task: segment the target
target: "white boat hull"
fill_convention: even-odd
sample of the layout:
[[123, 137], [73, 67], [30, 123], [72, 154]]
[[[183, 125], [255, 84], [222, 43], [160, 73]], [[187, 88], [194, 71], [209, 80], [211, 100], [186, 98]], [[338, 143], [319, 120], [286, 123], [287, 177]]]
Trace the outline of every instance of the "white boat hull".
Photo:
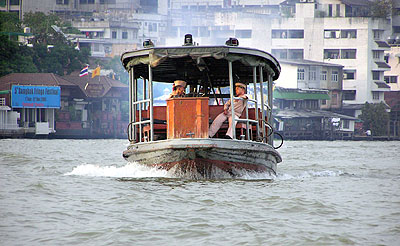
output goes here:
[[277, 151], [268, 144], [250, 141], [220, 139], [186, 138], [184, 139], [178, 139], [164, 140], [152, 142], [146, 142], [131, 144], [123, 154], [124, 158], [128, 161], [156, 167], [170, 171], [180, 176], [211, 178], [217, 176], [215, 173], [221, 170], [235, 177], [240, 170], [259, 172], [267, 172], [272, 174], [276, 174], [277, 163], [281, 162], [281, 157]]

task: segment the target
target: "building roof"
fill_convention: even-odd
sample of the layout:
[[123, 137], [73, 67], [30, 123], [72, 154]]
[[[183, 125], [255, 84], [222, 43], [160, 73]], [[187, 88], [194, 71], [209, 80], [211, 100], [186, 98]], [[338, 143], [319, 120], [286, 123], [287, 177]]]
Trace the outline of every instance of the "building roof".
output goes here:
[[308, 90], [292, 89], [288, 89], [279, 87], [275, 89], [273, 93], [273, 97], [277, 99], [298, 100], [330, 100], [330, 98], [328, 94], [328, 91], [320, 90]]
[[400, 111], [400, 91], [388, 91], [390, 92], [385, 92], [384, 96], [385, 100], [386, 103], [391, 107], [391, 111]]
[[344, 67], [343, 65], [337, 64], [327, 63], [315, 61], [309, 60], [289, 60], [279, 59], [279, 63], [284, 64], [301, 65], [319, 66], [339, 67]]
[[347, 5], [360, 6], [368, 6], [370, 1], [368, 0], [341, 0], [342, 3]]
[[68, 81], [64, 79], [60, 76], [52, 73], [13, 73], [0, 77], [0, 90], [10, 90], [12, 85], [28, 85], [49, 86], [76, 86]]
[[285, 110], [280, 110], [275, 113], [274, 112], [274, 117], [283, 119], [298, 118], [338, 118], [352, 120], [358, 120], [358, 118], [346, 115], [344, 115], [336, 113], [330, 111], [320, 110], [312, 110], [300, 109], [296, 110], [290, 109], [283, 109]]
[[128, 86], [124, 84], [117, 80], [112, 79], [106, 76], [97, 76], [92, 79], [90, 72], [89, 75], [81, 77], [77, 74], [73, 74], [62, 77], [66, 79], [66, 80], [73, 84], [78, 86], [84, 92], [87, 97], [102, 97], [106, 95], [111, 88], [128, 88]]

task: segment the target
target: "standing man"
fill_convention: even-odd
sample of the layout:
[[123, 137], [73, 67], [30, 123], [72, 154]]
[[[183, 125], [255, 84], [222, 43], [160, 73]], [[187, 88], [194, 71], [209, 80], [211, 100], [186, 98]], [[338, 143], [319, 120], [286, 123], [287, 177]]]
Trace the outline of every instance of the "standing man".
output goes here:
[[[223, 123], [226, 119], [228, 119], [229, 125], [225, 138], [230, 139], [232, 139], [233, 133], [233, 129], [235, 129], [237, 121], [235, 121], [235, 126], [232, 127], [231, 103], [230, 99], [224, 106], [224, 111], [217, 116], [211, 125], [209, 131], [209, 137], [213, 137], [220, 128]], [[246, 104], [246, 100], [235, 99], [234, 102], [234, 111], [235, 117], [239, 118], [241, 115], [244, 109]], [[246, 85], [242, 83], [237, 83], [236, 82], [235, 87], [236, 96], [241, 98], [246, 99], [248, 98], [246, 94]]]
[[172, 90], [173, 90], [168, 99], [180, 97], [184, 97], [185, 96], [185, 92], [186, 82], [182, 80], [175, 80], [173, 84]]

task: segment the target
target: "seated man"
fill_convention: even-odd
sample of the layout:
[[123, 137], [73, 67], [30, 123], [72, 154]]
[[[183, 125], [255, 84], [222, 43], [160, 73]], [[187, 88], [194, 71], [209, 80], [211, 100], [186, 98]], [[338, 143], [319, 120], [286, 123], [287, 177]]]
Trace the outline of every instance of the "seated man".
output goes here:
[[186, 82], [182, 80], [175, 80], [173, 84], [172, 90], [173, 90], [168, 99], [172, 98], [183, 97], [185, 96], [185, 92]]
[[[224, 111], [215, 118], [209, 129], [209, 137], [213, 137], [217, 132], [220, 128], [225, 120], [228, 119], [229, 123], [229, 127], [226, 134], [225, 138], [232, 139], [233, 133], [233, 129], [235, 129], [237, 121], [235, 121], [235, 126], [232, 126], [231, 103], [230, 99], [224, 106]], [[239, 118], [244, 110], [246, 101], [245, 100], [235, 99], [234, 102], [234, 112], [236, 117]], [[248, 98], [246, 94], [246, 85], [242, 83], [237, 83], [236, 82], [235, 87], [236, 96], [241, 98], [246, 99]]]

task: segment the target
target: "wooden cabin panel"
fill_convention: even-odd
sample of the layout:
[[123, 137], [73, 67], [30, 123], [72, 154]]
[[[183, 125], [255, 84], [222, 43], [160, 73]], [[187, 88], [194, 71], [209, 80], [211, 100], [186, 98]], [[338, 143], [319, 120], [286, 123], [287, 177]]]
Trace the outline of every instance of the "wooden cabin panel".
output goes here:
[[209, 120], [209, 113], [208, 102], [209, 98], [203, 97], [199, 97], [195, 98], [175, 98], [167, 100], [167, 139], [182, 138], [208, 138]]

